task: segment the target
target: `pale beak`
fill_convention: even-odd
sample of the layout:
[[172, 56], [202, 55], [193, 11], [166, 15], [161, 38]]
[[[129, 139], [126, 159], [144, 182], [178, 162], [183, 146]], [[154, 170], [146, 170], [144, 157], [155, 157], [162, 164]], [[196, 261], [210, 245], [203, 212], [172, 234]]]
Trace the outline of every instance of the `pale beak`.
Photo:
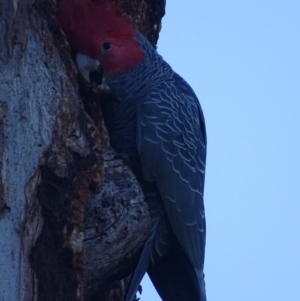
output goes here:
[[[76, 58], [76, 64], [78, 68], [79, 71], [86, 81], [92, 83], [90, 79], [94, 79], [94, 76], [90, 77], [90, 73], [93, 72], [97, 72], [98, 68], [100, 67], [101, 70], [103, 69], [99, 66], [101, 66], [100, 62], [97, 60], [91, 57], [81, 53], [77, 53]], [[97, 82], [99, 82], [99, 76], [97, 76]], [[101, 75], [102, 74], [104, 73], [101, 71]]]
[[99, 94], [102, 92], [108, 92], [110, 91], [109, 87], [105, 84], [105, 81], [103, 75], [103, 69], [101, 63], [97, 60], [91, 57], [81, 53], [77, 53], [76, 58], [76, 64], [79, 71], [83, 78], [92, 85], [92, 88], [95, 93]]

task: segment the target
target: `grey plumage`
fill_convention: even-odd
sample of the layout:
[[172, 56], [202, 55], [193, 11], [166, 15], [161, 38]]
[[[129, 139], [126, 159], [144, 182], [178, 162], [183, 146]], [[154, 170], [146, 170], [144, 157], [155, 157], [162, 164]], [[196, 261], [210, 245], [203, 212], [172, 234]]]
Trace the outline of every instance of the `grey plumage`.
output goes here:
[[106, 76], [105, 80], [117, 99], [103, 106], [104, 116], [109, 132], [112, 146], [119, 152], [128, 156], [130, 164], [144, 191], [151, 215], [152, 223], [151, 235], [144, 247], [127, 295], [126, 301], [131, 301], [142, 278], [147, 269], [151, 278], [164, 301], [206, 301], [203, 271], [206, 227], [203, 199], [206, 153], [206, 134], [203, 114], [197, 98], [190, 86], [178, 75], [171, 68], [140, 33], [137, 33], [138, 39], [147, 57], [132, 70], [116, 78]]

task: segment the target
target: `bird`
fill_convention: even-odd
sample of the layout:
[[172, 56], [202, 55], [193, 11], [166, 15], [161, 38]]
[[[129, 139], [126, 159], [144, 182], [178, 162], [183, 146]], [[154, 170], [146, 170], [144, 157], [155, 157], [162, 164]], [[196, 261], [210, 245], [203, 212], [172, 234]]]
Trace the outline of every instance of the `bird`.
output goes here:
[[[206, 231], [205, 211], [203, 202], [206, 163], [207, 141], [205, 122], [203, 112], [198, 99], [190, 85], [179, 75], [170, 66], [158, 53], [143, 34], [137, 30], [131, 20], [121, 14], [121, 6], [109, 0], [97, 4], [89, 0], [77, 0], [60, 6], [57, 11], [57, 19], [66, 36], [72, 50], [76, 55], [76, 65], [84, 79], [100, 89], [108, 88], [115, 99], [102, 105], [104, 120], [108, 130], [111, 146], [118, 152], [127, 157], [131, 168], [144, 192], [145, 200], [149, 208], [151, 223], [150, 235], [144, 244], [127, 290], [125, 301], [132, 301], [142, 279], [146, 271], [163, 301], [206, 301], [204, 269]], [[182, 48], [182, 59], [187, 61], [188, 51]]]

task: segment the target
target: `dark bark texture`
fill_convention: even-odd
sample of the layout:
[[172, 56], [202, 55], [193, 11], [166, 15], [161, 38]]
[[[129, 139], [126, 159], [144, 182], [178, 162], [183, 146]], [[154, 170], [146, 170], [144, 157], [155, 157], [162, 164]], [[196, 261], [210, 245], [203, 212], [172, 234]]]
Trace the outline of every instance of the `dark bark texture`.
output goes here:
[[[0, 0], [0, 214], [0, 301], [106, 300], [121, 301], [125, 294], [128, 277], [134, 266], [139, 250], [149, 233], [149, 216], [142, 192], [134, 176], [122, 158], [109, 147], [109, 138], [103, 122], [99, 100], [93, 96], [77, 74], [67, 42], [55, 18], [56, 1], [52, 0]], [[155, 47], [165, 6], [164, 0], [121, 0], [124, 12], [149, 39]]]

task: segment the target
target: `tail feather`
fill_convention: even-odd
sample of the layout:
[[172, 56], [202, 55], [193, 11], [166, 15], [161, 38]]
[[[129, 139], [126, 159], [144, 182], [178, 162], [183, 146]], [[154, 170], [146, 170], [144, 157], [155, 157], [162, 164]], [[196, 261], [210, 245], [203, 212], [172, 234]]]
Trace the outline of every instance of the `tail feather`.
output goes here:
[[160, 296], [163, 301], [206, 301], [205, 287], [203, 270], [195, 268], [190, 261], [172, 231], [168, 231], [169, 225], [165, 219], [161, 207], [161, 203], [157, 202], [157, 194], [146, 194], [146, 197], [151, 217], [151, 229], [150, 236], [142, 248], [141, 254], [129, 284], [126, 296], [125, 301], [132, 301], [137, 291], [141, 281], [144, 275], [147, 271], [151, 280]]
[[154, 239], [154, 233], [145, 243], [142, 249], [141, 255], [140, 256], [135, 270], [132, 275], [128, 289], [126, 295], [125, 301], [132, 301], [139, 287], [141, 281], [147, 270], [152, 249], [153, 249]]
[[175, 242], [170, 249], [168, 253], [148, 268], [148, 274], [156, 289], [163, 301], [206, 301], [205, 287], [204, 280], [204, 275], [202, 271], [199, 271], [194, 268], [183, 251], [178, 242]]

